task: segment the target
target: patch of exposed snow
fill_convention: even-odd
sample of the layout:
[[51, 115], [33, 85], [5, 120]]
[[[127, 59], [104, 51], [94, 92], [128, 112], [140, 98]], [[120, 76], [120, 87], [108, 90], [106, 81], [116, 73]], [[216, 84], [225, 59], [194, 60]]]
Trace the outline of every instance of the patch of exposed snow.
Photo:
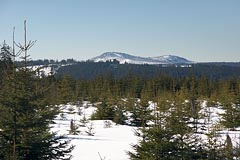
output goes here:
[[[106, 129], [104, 120], [91, 120], [87, 122], [86, 127], [83, 126], [78, 129], [80, 131], [79, 135], [70, 135], [69, 133], [71, 120], [80, 126], [80, 121], [84, 116], [88, 119], [90, 118], [92, 113], [97, 109], [90, 105], [90, 106], [85, 102], [81, 107], [74, 105], [66, 104], [68, 105], [61, 105], [62, 113], [56, 117], [55, 122], [52, 126], [52, 131], [56, 132], [60, 135], [65, 135], [66, 139], [71, 140], [71, 144], [75, 145], [75, 147], [71, 154], [73, 155], [73, 160], [93, 160], [100, 159], [99, 155], [103, 158], [105, 157], [106, 160], [123, 160], [128, 159], [127, 151], [132, 151], [131, 144], [137, 144], [137, 138], [134, 134], [134, 127], [123, 125], [117, 125], [111, 121], [111, 127]], [[93, 127], [94, 136], [89, 136], [86, 132], [91, 124]], [[81, 113], [79, 116], [79, 111]]]

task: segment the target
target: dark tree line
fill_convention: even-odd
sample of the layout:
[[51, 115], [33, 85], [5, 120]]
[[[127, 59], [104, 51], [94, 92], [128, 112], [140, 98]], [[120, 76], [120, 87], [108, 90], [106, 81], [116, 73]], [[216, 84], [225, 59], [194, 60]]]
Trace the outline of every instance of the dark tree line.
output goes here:
[[220, 99], [222, 96], [222, 94], [226, 94], [239, 95], [239, 85], [240, 81], [239, 78], [235, 78], [220, 80], [214, 80], [204, 77], [186, 76], [188, 77], [177, 78], [173, 77], [163, 74], [156, 75], [152, 78], [133, 75], [129, 74], [122, 78], [115, 78], [111, 73], [107, 74], [107, 73], [98, 76], [91, 80], [75, 79], [69, 75], [65, 75], [61, 77], [56, 78], [52, 77], [47, 77], [54, 82], [56, 95], [59, 103], [76, 101], [83, 100], [88, 100], [92, 102], [96, 102], [106, 98], [108, 99], [129, 98], [127, 97], [136, 98], [141, 98], [144, 94], [148, 94], [150, 100], [154, 100], [163, 95], [169, 95], [173, 96], [180, 93], [193, 99], [199, 98], [206, 99]]
[[112, 74], [116, 78], [123, 78], [129, 75], [139, 76], [144, 77], [148, 77], [149, 79], [153, 78], [157, 75], [162, 75], [164, 74], [175, 78], [179, 78], [192, 76], [197, 77], [207, 77], [205, 78], [216, 80], [234, 78], [240, 78], [240, 63], [203, 63], [191, 64], [191, 67], [181, 67], [181, 65], [167, 65], [169, 66], [161, 65], [150, 65], [144, 64], [146, 65], [128, 64], [120, 64], [116, 61], [110, 62], [99, 62], [97, 63], [89, 61], [85, 62], [78, 62], [73, 65], [64, 66], [60, 68], [57, 73], [57, 76], [68, 74], [77, 79], [93, 79], [101, 75], [105, 75]]

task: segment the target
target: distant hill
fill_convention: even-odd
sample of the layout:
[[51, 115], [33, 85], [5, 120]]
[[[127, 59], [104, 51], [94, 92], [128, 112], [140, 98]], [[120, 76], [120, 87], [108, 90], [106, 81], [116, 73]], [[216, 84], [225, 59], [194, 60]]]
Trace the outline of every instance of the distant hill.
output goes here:
[[97, 62], [104, 62], [116, 60], [119, 61], [120, 64], [128, 63], [129, 64], [189, 64], [193, 63], [193, 62], [184, 58], [172, 55], [167, 55], [155, 57], [146, 57], [134, 56], [129, 54], [117, 52], [106, 52], [99, 56], [90, 59], [90, 61]]

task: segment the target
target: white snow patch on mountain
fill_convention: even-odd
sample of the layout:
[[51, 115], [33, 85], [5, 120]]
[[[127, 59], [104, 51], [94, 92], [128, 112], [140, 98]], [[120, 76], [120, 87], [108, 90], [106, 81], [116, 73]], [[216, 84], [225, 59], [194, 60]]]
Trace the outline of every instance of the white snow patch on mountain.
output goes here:
[[134, 56], [129, 54], [117, 52], [106, 52], [101, 55], [94, 58], [90, 59], [90, 61], [99, 62], [103, 62], [116, 60], [119, 61], [120, 64], [126, 63], [137, 64], [189, 64], [193, 63], [193, 62], [181, 57], [176, 56], [172, 55], [167, 55], [156, 57], [144, 57]]

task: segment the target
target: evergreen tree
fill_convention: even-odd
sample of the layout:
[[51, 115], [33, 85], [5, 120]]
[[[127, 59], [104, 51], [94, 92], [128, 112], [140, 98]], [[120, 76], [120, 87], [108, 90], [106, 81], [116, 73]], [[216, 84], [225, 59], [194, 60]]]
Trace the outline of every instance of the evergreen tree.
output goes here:
[[78, 131], [78, 127], [74, 122], [72, 119], [70, 123], [70, 127], [69, 134], [71, 134], [76, 135], [80, 133], [80, 131]]
[[129, 152], [130, 159], [136, 160], [141, 159], [152, 160], [167, 159], [165, 160], [172, 159], [207, 159], [206, 151], [199, 141], [200, 139], [196, 136], [194, 136], [192, 128], [188, 126], [188, 122], [190, 118], [188, 114], [188, 110], [182, 106], [182, 101], [178, 101], [176, 99], [173, 101], [159, 101], [159, 107], [156, 111], [154, 124], [147, 127], [142, 127], [136, 134], [143, 139], [137, 144], [133, 146], [134, 152]]
[[152, 92], [148, 89], [150, 88], [145, 87], [141, 92], [141, 99], [137, 99], [135, 103], [132, 107], [133, 107], [131, 111], [131, 123], [136, 126], [142, 127], [146, 127], [148, 125], [147, 123], [153, 118], [151, 114], [152, 113], [152, 109], [149, 107], [150, 103], [149, 104], [150, 100], [149, 94]]
[[224, 119], [220, 122], [226, 127], [234, 130], [234, 128], [240, 126], [240, 95], [239, 93], [234, 91], [234, 90], [230, 88], [229, 84], [225, 82], [222, 87], [222, 91], [219, 97], [221, 98], [219, 100], [222, 105], [224, 110], [225, 110], [225, 113], [222, 114], [223, 118]]
[[214, 130], [212, 131], [211, 132], [207, 134], [208, 140], [206, 144], [205, 145], [205, 146], [207, 150], [207, 154], [208, 160], [224, 159], [226, 158], [224, 154], [224, 152], [225, 152], [223, 148], [224, 148], [223, 144], [220, 144], [217, 140], [216, 134], [215, 133], [216, 131]]
[[96, 112], [93, 114], [91, 118], [97, 120], [113, 120], [114, 116], [114, 112], [115, 110], [113, 105], [109, 105], [108, 101], [106, 100], [108, 99], [105, 99], [96, 106], [97, 108]]
[[22, 58], [25, 60], [24, 67], [16, 67], [14, 63], [15, 55], [13, 51], [10, 55], [13, 66], [11, 67], [5, 67], [2, 84], [0, 91], [0, 114], [1, 112], [0, 121], [0, 157], [5, 160], [26, 160], [30, 159], [34, 160], [43, 159], [71, 159], [69, 154], [73, 148], [73, 146], [68, 146], [69, 141], [64, 141], [61, 136], [56, 137], [56, 133], [50, 132], [50, 125], [58, 113], [58, 108], [52, 105], [48, 104], [44, 96], [50, 87], [45, 85], [41, 79], [37, 77], [35, 72], [27, 68], [27, 50], [33, 43], [25, 44], [25, 46], [18, 46], [23, 50], [25, 54]]
[[75, 91], [74, 93], [75, 87], [75, 80], [70, 77], [71, 76], [65, 75], [64, 76], [60, 82], [59, 89], [60, 96], [59, 97], [59, 102], [64, 104], [68, 102], [72, 102], [72, 101], [76, 100], [75, 95]]
[[233, 146], [232, 141], [229, 135], [228, 134], [226, 140], [225, 145], [226, 143], [225, 148], [225, 155], [226, 159], [233, 159]]
[[113, 122], [115, 122], [117, 124], [123, 124], [121, 125], [125, 124], [125, 120], [127, 120], [126, 115], [126, 109], [125, 104], [123, 100], [119, 100], [115, 108], [114, 113]]
[[41, 81], [40, 81], [35, 77], [35, 73], [31, 71], [26, 68], [22, 69], [19, 68], [18, 71], [11, 75], [5, 75], [4, 81], [0, 93], [0, 110], [3, 115], [0, 119], [1, 137], [0, 141], [1, 153], [4, 157], [4, 159], [43, 159], [49, 157], [49, 159], [56, 159], [66, 157], [64, 154], [70, 153], [73, 147], [67, 148], [67, 142], [61, 143], [58, 145], [60, 139], [55, 138], [55, 133], [50, 133], [50, 129], [49, 125], [56, 116], [58, 109], [54, 106], [48, 105], [44, 98], [45, 88], [41, 85]]

